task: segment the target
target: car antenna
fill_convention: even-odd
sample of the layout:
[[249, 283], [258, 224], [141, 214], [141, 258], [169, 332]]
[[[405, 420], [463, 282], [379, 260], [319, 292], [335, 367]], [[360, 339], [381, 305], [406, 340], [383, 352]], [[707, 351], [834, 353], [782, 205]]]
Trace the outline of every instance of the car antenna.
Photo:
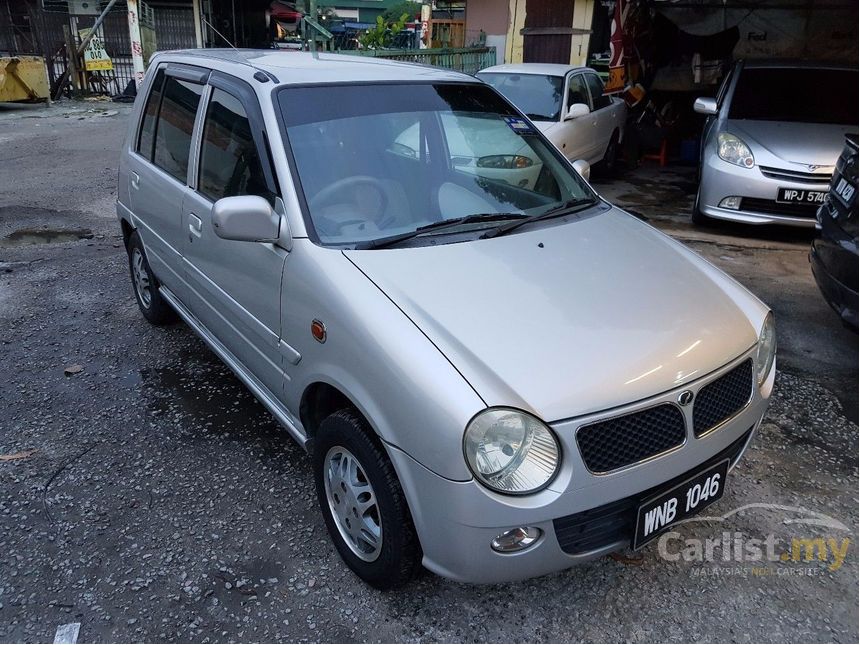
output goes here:
[[202, 22], [206, 24], [210, 28], [212, 29], [215, 34], [219, 36], [233, 49], [238, 51], [238, 48], [228, 39], [222, 34], [205, 18], [201, 16]]

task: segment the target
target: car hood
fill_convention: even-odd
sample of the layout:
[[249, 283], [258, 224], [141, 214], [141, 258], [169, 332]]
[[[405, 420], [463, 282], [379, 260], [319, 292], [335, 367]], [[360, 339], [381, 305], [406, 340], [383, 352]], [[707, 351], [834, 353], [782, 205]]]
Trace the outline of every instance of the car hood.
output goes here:
[[735, 358], [756, 343], [757, 332], [743, 308], [744, 303], [764, 308], [752, 295], [709, 264], [649, 226], [615, 208], [566, 223], [487, 240], [403, 249], [344, 251], [345, 255], [399, 307], [452, 363], [488, 405], [508, 405], [530, 410], [548, 422], [614, 407], [658, 394], [704, 375]]
[[857, 130], [857, 126], [769, 121], [729, 120], [726, 129], [740, 137], [750, 146], [757, 162], [761, 156], [761, 147], [783, 161], [800, 164], [824, 166], [834, 166], [842, 150], [845, 134]]
[[558, 121], [532, 121], [533, 125], [541, 132], [545, 135], [547, 135], [554, 130], [555, 130], [558, 125]]

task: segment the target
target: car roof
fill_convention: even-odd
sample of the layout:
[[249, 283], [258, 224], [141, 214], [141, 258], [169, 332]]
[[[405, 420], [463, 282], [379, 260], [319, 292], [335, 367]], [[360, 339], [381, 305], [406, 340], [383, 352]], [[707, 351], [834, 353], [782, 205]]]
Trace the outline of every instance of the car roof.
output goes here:
[[260, 70], [280, 84], [332, 83], [355, 82], [402, 82], [407, 81], [428, 82], [439, 81], [476, 82], [474, 77], [458, 72], [422, 65], [368, 56], [351, 56], [338, 54], [301, 52], [285, 50], [261, 49], [191, 49], [159, 52], [156, 59], [160, 62], [176, 62], [223, 70], [240, 77], [250, 79]]
[[560, 64], [538, 63], [522, 63], [520, 64], [505, 64], [489, 67], [482, 70], [478, 73], [505, 73], [528, 74], [551, 76], [563, 76], [572, 71], [586, 70], [595, 71], [590, 68], [583, 66], [575, 66]]

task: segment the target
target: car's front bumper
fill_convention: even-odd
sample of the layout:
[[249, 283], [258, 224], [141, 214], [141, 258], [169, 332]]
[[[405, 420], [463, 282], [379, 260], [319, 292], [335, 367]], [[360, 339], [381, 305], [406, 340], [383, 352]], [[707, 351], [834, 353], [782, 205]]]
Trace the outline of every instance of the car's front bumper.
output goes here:
[[[786, 175], [781, 177], [777, 168], [763, 170], [758, 164], [752, 168], [743, 168], [723, 161], [715, 153], [705, 155], [701, 175], [698, 200], [699, 211], [708, 217], [750, 224], [778, 224], [814, 228], [816, 204], [802, 206], [781, 204], [776, 201], [779, 188], [789, 188], [798, 190], [828, 192], [830, 175], [822, 176], [819, 182], [812, 174], [800, 181], [790, 179], [787, 175], [795, 171], [785, 169]], [[732, 209], [719, 206], [723, 199], [733, 196], [741, 197], [740, 209]]]
[[[605, 475], [596, 475], [588, 472], [577, 449], [574, 434], [578, 427], [604, 418], [676, 400], [681, 391], [700, 387], [733, 368], [751, 355], [747, 355], [701, 380], [642, 402], [604, 413], [552, 424], [561, 444], [563, 457], [560, 472], [549, 487], [534, 495], [517, 497], [494, 494], [474, 481], [452, 481], [438, 476], [398, 449], [390, 447], [389, 451], [407, 497], [424, 554], [424, 566], [437, 574], [459, 581], [475, 583], [492, 583], [529, 578], [568, 568], [576, 564], [630, 546], [629, 515], [622, 518], [625, 527], [607, 535], [603, 542], [578, 553], [561, 533], [585, 511], [603, 513], [610, 504], [626, 505], [625, 513], [635, 513], [639, 502], [688, 473], [695, 472], [732, 448], [732, 466], [739, 459], [763, 417], [773, 384], [775, 367], [762, 388], [755, 387], [750, 402], [735, 416], [707, 434], [696, 438], [688, 418], [686, 440], [683, 445], [663, 455]], [[543, 534], [536, 544], [521, 552], [502, 554], [491, 549], [491, 541], [506, 530], [522, 526], [538, 527]]]

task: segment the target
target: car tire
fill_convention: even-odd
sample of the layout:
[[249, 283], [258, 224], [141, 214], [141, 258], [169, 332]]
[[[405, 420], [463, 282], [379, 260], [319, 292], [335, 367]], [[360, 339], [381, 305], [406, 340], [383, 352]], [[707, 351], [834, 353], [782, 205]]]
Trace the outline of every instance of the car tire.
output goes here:
[[694, 225], [705, 227], [712, 227], [714, 223], [713, 219], [702, 213], [699, 207], [699, 194], [697, 190], [696, 197], [692, 208], [691, 219]]
[[614, 131], [608, 144], [600, 165], [604, 173], [611, 176], [615, 174], [618, 169], [618, 160], [619, 148], [618, 131]]
[[[333, 413], [323, 420], [314, 440], [313, 459], [314, 477], [319, 504], [330, 536], [343, 560], [361, 579], [377, 589], [392, 589], [407, 583], [419, 570], [422, 556], [421, 549], [406, 500], [393, 466], [380, 442], [365, 419], [355, 410], [348, 408]], [[369, 505], [361, 510], [359, 504]]]
[[133, 290], [139, 307], [144, 317], [152, 324], [158, 326], [166, 325], [176, 321], [176, 313], [162, 296], [158, 289], [158, 283], [150, 267], [138, 232], [134, 231], [129, 238], [127, 246], [129, 266]]

